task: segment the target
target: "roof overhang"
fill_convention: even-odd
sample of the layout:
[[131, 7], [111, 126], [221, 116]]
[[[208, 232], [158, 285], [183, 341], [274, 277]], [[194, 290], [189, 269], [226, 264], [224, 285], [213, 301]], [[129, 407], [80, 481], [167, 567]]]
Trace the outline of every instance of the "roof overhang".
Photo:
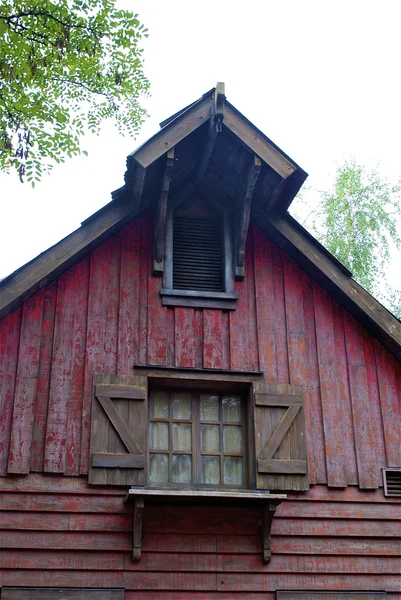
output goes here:
[[[17, 308], [28, 298], [55, 279], [109, 236], [123, 227], [128, 221], [166, 196], [166, 188], [175, 196], [200, 186], [204, 192], [213, 189], [234, 206], [249, 206], [248, 217], [258, 223], [278, 245], [282, 247], [343, 306], [353, 315], [401, 361], [401, 322], [353, 280], [350, 272], [324, 248], [287, 213], [287, 209], [307, 176], [303, 170], [229, 103], [225, 99], [224, 90], [220, 84], [216, 88], [163, 123], [160, 131], [127, 158], [126, 184], [114, 193], [112, 201], [84, 222], [80, 228], [0, 282], [0, 318]], [[225, 164], [229, 164], [229, 177], [225, 172]], [[178, 164], [171, 167], [172, 155]]]

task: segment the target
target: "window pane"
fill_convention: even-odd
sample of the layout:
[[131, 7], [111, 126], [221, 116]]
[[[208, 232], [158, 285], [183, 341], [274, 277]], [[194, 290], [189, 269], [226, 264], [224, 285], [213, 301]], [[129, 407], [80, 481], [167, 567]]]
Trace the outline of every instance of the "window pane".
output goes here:
[[223, 451], [229, 453], [242, 453], [242, 428], [235, 426], [224, 426], [223, 431]]
[[186, 451], [190, 452], [192, 449], [192, 424], [187, 424], [173, 423], [172, 428], [173, 446], [173, 450], [180, 451]]
[[150, 423], [150, 442], [149, 442], [151, 450], [168, 450], [168, 423]]
[[229, 485], [236, 485], [240, 486], [243, 485], [243, 475], [242, 458], [238, 457], [224, 457], [224, 484]]
[[190, 393], [175, 393], [171, 395], [172, 413], [172, 419], [191, 419], [192, 415], [192, 409], [191, 402], [192, 398]]
[[158, 391], [151, 395], [150, 414], [152, 419], [158, 418], [167, 419], [169, 418], [169, 397], [168, 392]]
[[151, 483], [168, 483], [168, 455], [154, 454], [150, 455], [149, 468], [149, 479]]
[[203, 393], [200, 397], [200, 413], [201, 421], [219, 421], [219, 405], [218, 396], [208, 395], [203, 395]]
[[172, 481], [175, 483], [190, 483], [192, 480], [192, 460], [191, 456], [185, 455], [173, 455], [172, 464]]
[[201, 452], [220, 452], [219, 433], [219, 425], [201, 425]]
[[223, 421], [228, 423], [235, 422], [241, 422], [241, 400], [239, 396], [224, 396], [222, 399], [222, 405]]
[[201, 478], [201, 483], [208, 484], [220, 484], [220, 458], [215, 456], [202, 456], [201, 459], [202, 463]]

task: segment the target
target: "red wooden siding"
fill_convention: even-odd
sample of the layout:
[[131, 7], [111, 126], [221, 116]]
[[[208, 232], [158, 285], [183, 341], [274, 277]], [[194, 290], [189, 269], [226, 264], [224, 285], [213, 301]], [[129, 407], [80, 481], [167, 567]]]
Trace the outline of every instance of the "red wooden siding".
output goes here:
[[272, 559], [269, 565], [262, 563], [260, 541], [261, 508], [240, 506], [167, 504], [163, 506], [147, 504], [145, 508], [142, 556], [140, 563], [131, 562], [132, 524], [132, 509], [123, 505], [124, 493], [106, 488], [91, 489], [82, 478], [31, 474], [29, 478], [16, 476], [3, 479], [0, 507], [0, 585], [45, 586], [88, 587], [125, 587], [127, 599], [242, 598], [275, 599], [275, 589], [387, 590], [390, 600], [399, 600], [401, 587], [401, 500], [385, 501], [380, 490], [361, 492], [354, 487], [330, 491], [324, 486], [313, 486], [308, 494], [292, 495], [279, 508], [273, 522]]
[[247, 242], [245, 281], [235, 284], [240, 297], [235, 311], [162, 307], [159, 294], [162, 279], [151, 277], [152, 233], [150, 215], [141, 215], [61, 276], [58, 280], [25, 302], [23, 307], [5, 318], [1, 324], [0, 365], [0, 404], [3, 416], [0, 426], [0, 471], [2, 475], [42, 471], [70, 475], [87, 474], [93, 372], [130, 374], [134, 364], [264, 371], [269, 383], [298, 383], [304, 385], [310, 483], [341, 487], [356, 485], [368, 489], [381, 485], [381, 467], [401, 465], [401, 365], [318, 285], [312, 280], [256, 226], [251, 229]]

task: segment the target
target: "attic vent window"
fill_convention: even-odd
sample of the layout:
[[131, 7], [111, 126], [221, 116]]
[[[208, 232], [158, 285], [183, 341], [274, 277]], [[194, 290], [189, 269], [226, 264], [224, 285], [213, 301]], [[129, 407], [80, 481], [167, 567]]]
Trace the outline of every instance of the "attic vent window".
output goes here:
[[177, 215], [174, 220], [173, 231], [173, 288], [179, 290], [194, 290], [214, 292], [224, 292], [223, 273], [223, 252], [222, 243], [223, 239], [222, 220], [218, 218], [214, 219], [208, 218], [194, 218]]
[[401, 497], [401, 468], [387, 468], [389, 469], [383, 469], [384, 491], [386, 497]]
[[214, 206], [205, 199], [192, 198], [169, 210], [166, 227], [165, 267], [163, 271], [163, 286], [161, 293], [163, 305], [219, 308], [224, 309], [234, 309], [238, 295], [233, 291], [234, 283], [232, 252], [232, 236], [228, 217], [224, 210]]

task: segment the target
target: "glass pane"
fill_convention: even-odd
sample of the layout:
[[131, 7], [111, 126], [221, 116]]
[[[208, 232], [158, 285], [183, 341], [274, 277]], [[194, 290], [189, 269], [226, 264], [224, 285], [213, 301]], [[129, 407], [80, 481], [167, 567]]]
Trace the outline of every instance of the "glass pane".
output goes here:
[[172, 464], [172, 482], [177, 483], [191, 483], [192, 479], [192, 457], [187, 455], [173, 455]]
[[173, 450], [184, 451], [192, 451], [192, 424], [185, 424], [173, 423], [172, 428], [173, 446]]
[[201, 483], [208, 484], [220, 484], [220, 458], [215, 456], [202, 456], [201, 458], [202, 462]]
[[150, 423], [150, 439], [149, 446], [151, 450], [169, 450], [168, 435], [168, 423]]
[[149, 461], [149, 479], [150, 483], [168, 483], [168, 455], [152, 454]]
[[220, 452], [219, 435], [219, 426], [215, 425], [201, 425], [201, 452]]
[[172, 419], [191, 419], [192, 415], [191, 394], [187, 393], [175, 393], [171, 395], [172, 413]]
[[224, 457], [224, 484], [229, 485], [243, 486], [243, 467], [242, 465], [243, 459], [239, 457]]
[[206, 395], [201, 394], [200, 399], [200, 413], [201, 421], [219, 421], [219, 401], [218, 396]]
[[169, 418], [169, 397], [168, 392], [159, 391], [151, 394], [150, 411], [150, 415], [152, 419], [158, 418], [167, 419]]
[[224, 396], [222, 399], [222, 405], [223, 421], [228, 423], [235, 422], [241, 422], [241, 400], [239, 396]]
[[242, 428], [235, 426], [223, 426], [223, 451], [229, 453], [242, 453]]

